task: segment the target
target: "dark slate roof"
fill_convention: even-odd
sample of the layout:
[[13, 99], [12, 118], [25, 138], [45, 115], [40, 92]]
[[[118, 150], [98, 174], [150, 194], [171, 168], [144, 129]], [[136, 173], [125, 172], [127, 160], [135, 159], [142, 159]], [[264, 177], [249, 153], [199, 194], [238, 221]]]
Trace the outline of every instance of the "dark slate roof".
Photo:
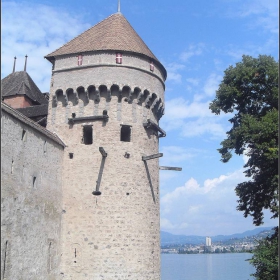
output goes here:
[[12, 108], [6, 104], [2, 102], [1, 103], [1, 109], [7, 113], [11, 115], [20, 121], [33, 128], [39, 132], [43, 134], [60, 145], [64, 147], [66, 147], [66, 144], [60, 138], [57, 134], [51, 132], [45, 128], [33, 121], [29, 118], [20, 113], [18, 110]]
[[87, 30], [45, 57], [51, 61], [51, 60], [57, 56], [82, 53], [94, 51], [102, 51], [106, 50], [117, 51], [124, 51], [136, 53], [141, 54], [153, 59], [155, 61], [162, 67], [164, 71], [166, 77], [166, 71], [162, 64], [158, 60], [152, 52], [133, 28], [124, 16], [120, 13], [115, 13], [110, 16]]
[[31, 106], [24, 108], [19, 108], [15, 110], [17, 110], [24, 115], [28, 117], [46, 116], [48, 115], [48, 104], [42, 104], [44, 105], [39, 105]]
[[47, 100], [36, 85], [32, 79], [26, 71], [18, 71], [13, 73], [2, 79], [1, 84], [1, 89], [2, 97], [12, 96], [19, 95], [26, 95], [32, 100], [39, 103], [40, 104], [47, 104], [48, 102]]

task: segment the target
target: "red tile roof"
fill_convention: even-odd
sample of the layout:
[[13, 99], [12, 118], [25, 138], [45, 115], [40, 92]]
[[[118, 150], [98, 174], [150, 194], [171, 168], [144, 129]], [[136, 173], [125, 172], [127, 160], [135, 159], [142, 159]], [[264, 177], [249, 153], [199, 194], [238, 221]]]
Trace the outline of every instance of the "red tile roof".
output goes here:
[[105, 19], [70, 41], [58, 49], [44, 57], [50, 60], [53, 57], [61, 55], [80, 53], [94, 51], [112, 50], [117, 51], [125, 51], [137, 53], [145, 55], [157, 61], [159, 60], [155, 56], [126, 19], [121, 13], [115, 13]]

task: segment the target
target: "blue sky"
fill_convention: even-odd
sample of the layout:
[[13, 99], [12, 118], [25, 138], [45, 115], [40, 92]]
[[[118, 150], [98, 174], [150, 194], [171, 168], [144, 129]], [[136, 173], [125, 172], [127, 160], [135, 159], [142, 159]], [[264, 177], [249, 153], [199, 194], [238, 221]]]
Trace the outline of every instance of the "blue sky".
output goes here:
[[[251, 217], [245, 219], [242, 212], [236, 211], [237, 199], [234, 189], [237, 184], [245, 180], [243, 167], [246, 156], [234, 156], [228, 164], [220, 163], [220, 157], [217, 151], [230, 126], [228, 120], [231, 116], [224, 114], [217, 116], [212, 114], [208, 108], [222, 79], [224, 70], [229, 66], [241, 61], [243, 53], [256, 57], [260, 54], [272, 55], [278, 61], [278, 0], [215, 0], [211, 1], [203, 0], [176, 1], [158, 0], [121, 0], [121, 11], [149, 47], [166, 68], [168, 73], [165, 96], [165, 114], [159, 124], [167, 133], [167, 137], [160, 140], [160, 151], [165, 155], [160, 161], [160, 165], [176, 166], [184, 168], [181, 172], [169, 171], [160, 171], [161, 209], [161, 229], [175, 234], [196, 235], [206, 235], [229, 234], [240, 232], [254, 228]], [[1, 79], [12, 72], [14, 56], [17, 57], [16, 71], [24, 70], [24, 55], [28, 55], [27, 70], [42, 92], [48, 92], [52, 65], [43, 57], [85, 30], [117, 11], [117, 0], [82, 0], [78, 1], [62, 0], [58, 1], [50, 0], [40, 1], [30, 0], [28, 1], [2, 1], [2, 20]], [[268, 213], [263, 226], [273, 226], [277, 224], [277, 220], [271, 220]]]

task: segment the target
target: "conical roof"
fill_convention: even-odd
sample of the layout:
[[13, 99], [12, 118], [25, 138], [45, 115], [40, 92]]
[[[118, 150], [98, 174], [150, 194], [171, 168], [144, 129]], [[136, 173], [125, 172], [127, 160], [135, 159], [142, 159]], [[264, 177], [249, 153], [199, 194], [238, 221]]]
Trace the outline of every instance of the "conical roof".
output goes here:
[[55, 56], [79, 53], [94, 51], [114, 50], [115, 51], [125, 51], [137, 53], [142, 54], [151, 58], [157, 61], [159, 60], [155, 56], [126, 19], [121, 13], [115, 13], [105, 19], [70, 41], [55, 51], [49, 54], [45, 57], [50, 60]]
[[1, 89], [2, 97], [12, 96], [17, 95], [26, 95], [32, 100], [39, 103], [40, 104], [47, 104], [48, 102], [27, 72], [25, 71], [18, 71], [12, 73], [6, 77], [1, 80]]

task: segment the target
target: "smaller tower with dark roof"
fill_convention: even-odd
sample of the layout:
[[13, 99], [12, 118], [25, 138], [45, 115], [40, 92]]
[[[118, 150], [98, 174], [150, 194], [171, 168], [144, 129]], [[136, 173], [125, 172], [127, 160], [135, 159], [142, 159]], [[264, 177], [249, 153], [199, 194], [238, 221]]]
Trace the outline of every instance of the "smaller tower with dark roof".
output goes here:
[[159, 138], [166, 135], [159, 125], [159, 121], [164, 112], [164, 97], [166, 70], [122, 14], [118, 11], [45, 57], [53, 64], [50, 95], [48, 123], [47, 127], [50, 131], [57, 132], [66, 143], [63, 168], [63, 199], [61, 272], [65, 279], [144, 279], [160, 280], [160, 232], [158, 144]]
[[[6, 77], [2, 79], [1, 83], [1, 87], [2, 101], [13, 108], [16, 109], [26, 116], [30, 118], [36, 122], [39, 122], [42, 126], [46, 126], [47, 115], [48, 111], [48, 94], [43, 94], [26, 71], [26, 61], [25, 64], [25, 71], [15, 71]], [[15, 68], [15, 62], [14, 64], [14, 70]]]

